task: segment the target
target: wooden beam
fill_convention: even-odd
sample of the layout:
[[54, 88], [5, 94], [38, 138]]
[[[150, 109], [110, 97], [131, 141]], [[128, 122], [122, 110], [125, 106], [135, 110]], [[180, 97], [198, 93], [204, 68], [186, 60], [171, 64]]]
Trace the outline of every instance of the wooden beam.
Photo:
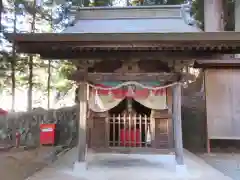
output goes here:
[[153, 59], [157, 59], [161, 60], [166, 59], [167, 56], [169, 60], [184, 60], [211, 59], [215, 54], [216, 53], [207, 52], [201, 53], [203, 52], [187, 51], [188, 52], [180, 51], [173, 51], [169, 52], [163, 51], [92, 51], [84, 52], [69, 50], [58, 50], [54, 51], [45, 51], [39, 52], [41, 58], [46, 59], [53, 59], [51, 58], [60, 59], [70, 59], [87, 60], [91, 59], [98, 60], [109, 60], [124, 59], [139, 58], [148, 60]]
[[[86, 80], [89, 81], [93, 82], [112, 81], [157, 81], [161, 82], [168, 81], [177, 81], [179, 78], [179, 74], [177, 73], [88, 73], [86, 76]], [[75, 80], [73, 81], [81, 82], [85, 77], [85, 76], [84, 72], [80, 71], [76, 71], [68, 78], [71, 80]]]
[[[48, 42], [50, 41], [44, 42], [40, 41], [30, 42], [19, 42], [18, 41], [17, 46], [24, 49], [32, 46], [32, 49], [29, 49], [29, 51], [36, 49], [38, 49], [41, 47], [45, 49], [46, 50], [55, 50], [58, 48], [65, 48], [63, 49], [72, 48], [73, 50], [84, 49], [88, 49], [93, 48], [98, 49], [98, 48], [102, 50], [106, 49], [115, 50], [113, 49], [121, 50], [136, 49], [136, 48], [148, 50], [149, 49], [167, 50], [171, 51], [172, 50], [178, 51], [193, 50], [199, 51], [210, 50], [222, 50], [227, 49], [238, 48], [240, 47], [240, 43], [237, 41], [181, 41], [129, 41], [125, 41], [89, 41], [63, 41], [65, 42], [58, 41]], [[47, 47], [49, 48], [44, 48]]]
[[172, 109], [173, 115], [173, 121], [174, 137], [175, 151], [176, 161], [178, 165], [184, 165], [183, 152], [183, 148], [182, 131], [182, 122], [181, 115], [182, 117], [181, 110], [181, 96], [182, 96], [181, 92], [181, 88], [182, 88], [180, 84], [176, 84], [178, 85], [173, 86], [173, 111]]
[[174, 52], [181, 53], [188, 53], [190, 54], [197, 53], [200, 55], [204, 53], [209, 53], [232, 54], [240, 52], [240, 44], [231, 44], [231, 46], [223, 45], [222, 44], [218, 45], [211, 44], [205, 45], [201, 45], [197, 44], [192, 46], [188, 44], [175, 44], [173, 41], [171, 45], [159, 44], [154, 44], [154, 42], [150, 42], [145, 45], [140, 44], [142, 43], [134, 44], [120, 44], [116, 42], [115, 44], [104, 45], [104, 44], [96, 42], [96, 45], [89, 46], [84, 44], [80, 45], [75, 42], [63, 43], [55, 42], [57, 43], [19, 43], [17, 46], [17, 52], [21, 53], [40, 54], [44, 58], [60, 58], [63, 56], [66, 58], [74, 58], [81, 57], [80, 53], [83, 54], [83, 52], [93, 53], [94, 52], [120, 52], [118, 51], [125, 52], [123, 51], [134, 52], [144, 51], [147, 52], [168, 52], [169, 54]]
[[236, 59], [228, 58], [230, 59], [225, 60], [227, 59], [213, 60], [215, 59], [211, 60], [199, 60], [195, 61], [194, 66], [194, 68], [235, 68], [239, 69], [240, 67], [240, 59]]
[[78, 139], [78, 162], [85, 162], [86, 160], [87, 142], [87, 105], [87, 84], [85, 81], [81, 81], [79, 85], [79, 102], [80, 106], [79, 113], [79, 122]]

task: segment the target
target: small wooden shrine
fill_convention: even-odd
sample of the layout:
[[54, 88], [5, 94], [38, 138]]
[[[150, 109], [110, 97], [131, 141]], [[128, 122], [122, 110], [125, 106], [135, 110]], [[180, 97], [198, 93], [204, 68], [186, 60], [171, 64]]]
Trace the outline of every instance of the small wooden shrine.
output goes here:
[[218, 58], [219, 54], [236, 53], [240, 51], [240, 33], [232, 32], [200, 32], [190, 17], [189, 5], [181, 6], [148, 6], [112, 8], [107, 7], [89, 8], [80, 8], [79, 11], [71, 10], [77, 14], [77, 20], [74, 26], [67, 28], [63, 33], [57, 34], [52, 33], [42, 34], [6, 34], [9, 40], [15, 41], [19, 52], [40, 54], [42, 58], [63, 59], [69, 59], [79, 68], [70, 78], [79, 84], [79, 101], [80, 105], [79, 118], [79, 153], [78, 162], [85, 162], [89, 147], [97, 152], [113, 152], [136, 153], [147, 152], [159, 154], [166, 153], [175, 153], [177, 165], [184, 165], [181, 120], [181, 93], [182, 85], [194, 81], [193, 75], [184, 73], [181, 69], [192, 64], [197, 60], [209, 60]]
[[[169, 150], [172, 151], [173, 146], [171, 124], [171, 116], [168, 111], [172, 104], [171, 97], [170, 87], [174, 85], [174, 81], [169, 81], [167, 85], [164, 79], [159, 80], [155, 80], [150, 77], [149, 81], [138, 78], [137, 76], [144, 72], [147, 72], [144, 67], [140, 68], [139, 65], [143, 62], [130, 60], [126, 62], [119, 62], [120, 68], [110, 70], [109, 77], [119, 73], [120, 80], [112, 76], [112, 80], [104, 81], [100, 81], [100, 84], [93, 81], [89, 88], [89, 96], [88, 105], [90, 112], [88, 120], [88, 133], [90, 138], [88, 140], [88, 147], [89, 147], [98, 151], [100, 149], [105, 151], [118, 150], [129, 151], [129, 147], [137, 147], [141, 148], [141, 151], [148, 151], [148, 147], [159, 149]], [[134, 80], [129, 81], [129, 74], [135, 75]], [[124, 80], [124, 74], [126, 74], [126, 80]], [[103, 64], [99, 67], [105, 67]], [[112, 68], [114, 66], [108, 66]]]

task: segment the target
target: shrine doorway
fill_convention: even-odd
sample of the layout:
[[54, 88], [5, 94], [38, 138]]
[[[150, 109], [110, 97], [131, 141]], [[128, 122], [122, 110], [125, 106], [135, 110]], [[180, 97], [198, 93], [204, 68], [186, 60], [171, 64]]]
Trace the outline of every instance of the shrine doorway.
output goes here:
[[139, 147], [137, 148], [146, 147], [151, 147], [151, 116], [150, 118], [151, 113], [151, 109], [147, 108], [130, 97], [126, 97], [124, 100], [115, 107], [110, 110], [107, 118], [109, 130], [108, 129], [109, 135], [109, 141], [108, 146], [111, 147]]

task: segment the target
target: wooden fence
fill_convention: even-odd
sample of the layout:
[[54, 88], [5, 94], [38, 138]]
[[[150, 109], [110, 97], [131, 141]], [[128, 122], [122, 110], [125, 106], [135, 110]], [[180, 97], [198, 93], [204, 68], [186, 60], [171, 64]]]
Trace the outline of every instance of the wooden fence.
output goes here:
[[149, 116], [139, 114], [131, 115], [124, 115], [118, 114], [120, 115], [114, 115], [107, 118], [107, 136], [110, 148], [111, 147], [146, 147], [150, 146], [151, 140], [151, 120]]

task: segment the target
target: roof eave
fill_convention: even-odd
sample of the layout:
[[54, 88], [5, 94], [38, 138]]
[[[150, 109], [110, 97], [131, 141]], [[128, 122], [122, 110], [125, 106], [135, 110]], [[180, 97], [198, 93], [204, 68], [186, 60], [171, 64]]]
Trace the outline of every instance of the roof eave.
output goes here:
[[240, 36], [240, 32], [186, 32], [174, 33], [176, 32], [170, 33], [154, 33], [156, 32], [150, 33], [151, 32], [147, 33], [66, 33], [62, 34], [56, 33], [20, 33], [16, 34], [12, 33], [6, 33], [4, 34], [9, 41], [24, 42], [98, 42], [120, 42], [143, 41], [180, 41], [184, 42], [197, 41], [218, 41], [231, 42], [236, 41], [234, 42], [239, 42]]
[[105, 52], [110, 51], [155, 51], [162, 52], [167, 51], [202, 52], [226, 54], [240, 53], [240, 32], [198, 32], [196, 33], [97, 33], [55, 34], [51, 33], [41, 34], [42, 33], [34, 34], [12, 34], [14, 33], [5, 34], [10, 41], [15, 41], [18, 48], [18, 52], [40, 54], [40, 52], [45, 52], [54, 51], [55, 54], [57, 51], [74, 52], [72, 51], [81, 52], [89, 51], [94, 52], [101, 51]]

